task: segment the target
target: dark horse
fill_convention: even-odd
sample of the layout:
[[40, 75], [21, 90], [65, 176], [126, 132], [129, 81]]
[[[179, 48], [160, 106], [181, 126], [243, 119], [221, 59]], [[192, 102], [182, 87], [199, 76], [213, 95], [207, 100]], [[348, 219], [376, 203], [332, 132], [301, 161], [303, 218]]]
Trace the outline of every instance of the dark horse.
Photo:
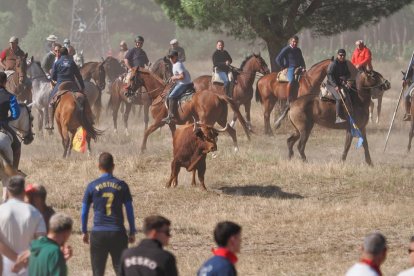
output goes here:
[[22, 102], [31, 103], [32, 101], [32, 96], [31, 85], [28, 85], [27, 72], [27, 52], [24, 57], [16, 57], [16, 71], [8, 77], [7, 83], [6, 85], [6, 89], [13, 94], [16, 95], [18, 102]]
[[[251, 101], [253, 97], [253, 83], [258, 72], [264, 75], [268, 74], [270, 72], [266, 63], [260, 55], [253, 54], [245, 58], [240, 67], [240, 71], [237, 77], [237, 84], [235, 85], [232, 98], [236, 104], [238, 108], [243, 104], [245, 109], [246, 115], [246, 120], [250, 130], [251, 128], [251, 119], [250, 117]], [[225, 94], [223, 86], [214, 84], [211, 81], [211, 76], [204, 75], [199, 77], [194, 80], [194, 83], [196, 91], [206, 90], [207, 89], [216, 92], [220, 94]], [[234, 113], [232, 122], [229, 124], [233, 127], [237, 119], [237, 115]]]
[[[349, 121], [339, 124], [335, 124], [335, 119], [336, 115], [334, 102], [321, 100], [319, 96], [311, 94], [300, 97], [292, 103], [289, 113], [290, 120], [296, 131], [287, 139], [289, 154], [289, 159], [294, 155], [293, 146], [299, 139], [298, 150], [301, 156], [302, 160], [306, 161], [305, 148], [308, 139], [315, 123], [328, 128], [335, 129], [346, 129], [346, 135], [345, 145], [341, 160], [345, 161], [353, 138]], [[369, 120], [369, 109], [371, 101], [371, 89], [377, 87], [386, 90], [390, 87], [390, 83], [382, 77], [379, 73], [373, 71], [371, 72], [358, 72], [356, 79], [356, 89], [352, 88], [350, 95], [353, 107], [353, 118], [361, 133], [364, 140], [363, 145], [365, 153], [365, 160], [367, 164], [372, 165], [366, 134], [366, 126]]]
[[[233, 100], [224, 95], [220, 95], [208, 90], [198, 91], [192, 96], [191, 100], [187, 101], [180, 106], [176, 119], [176, 124], [185, 124], [194, 120], [204, 124], [212, 126], [217, 123], [223, 127], [227, 126], [226, 130], [232, 138], [235, 150], [238, 150], [236, 133], [235, 129], [227, 125], [228, 105], [236, 112], [243, 128], [250, 140], [250, 134], [246, 122], [237, 107]], [[144, 86], [152, 100], [151, 113], [154, 119], [154, 123], [145, 131], [141, 148], [142, 153], [146, 148], [146, 143], [149, 135], [157, 129], [166, 124], [162, 119], [166, 117], [168, 112], [165, 103], [165, 98], [172, 84], [165, 85], [163, 80], [150, 71], [144, 69], [134, 68], [128, 89], [137, 90], [140, 86]], [[169, 124], [171, 131], [173, 134], [175, 130], [175, 125]]]
[[[125, 129], [126, 134], [129, 135], [128, 128], [128, 120], [131, 109], [133, 104], [140, 105], [144, 107], [144, 117], [145, 129], [149, 128], [148, 127], [149, 117], [149, 108], [151, 104], [151, 98], [147, 92], [144, 92], [140, 89], [135, 91], [136, 95], [130, 103], [125, 95], [124, 95], [126, 91], [124, 82], [121, 78], [116, 78], [112, 83], [110, 89], [110, 99], [107, 106], [112, 108], [112, 114], [113, 118], [114, 130], [117, 131], [117, 122], [118, 112], [122, 101], [125, 105], [125, 110], [123, 114], [123, 118]], [[159, 59], [155, 62], [151, 68], [151, 71], [160, 78], [167, 82], [171, 78], [172, 74], [172, 65], [169, 59], [165, 57]]]

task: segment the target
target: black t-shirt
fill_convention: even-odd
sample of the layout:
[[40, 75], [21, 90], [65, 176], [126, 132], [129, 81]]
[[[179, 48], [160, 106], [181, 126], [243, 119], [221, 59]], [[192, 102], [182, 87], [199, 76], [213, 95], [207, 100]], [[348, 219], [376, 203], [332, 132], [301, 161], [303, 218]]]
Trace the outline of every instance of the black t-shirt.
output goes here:
[[161, 244], [159, 241], [150, 239], [145, 239], [136, 247], [127, 249], [122, 253], [119, 275], [126, 276], [144, 275], [149, 276], [177, 276], [178, 274], [174, 255], [163, 249]]
[[125, 59], [127, 59], [131, 67], [136, 67], [138, 66], [144, 68], [149, 62], [148, 58], [144, 50], [143, 49], [134, 47], [134, 48], [129, 49], [125, 56]]

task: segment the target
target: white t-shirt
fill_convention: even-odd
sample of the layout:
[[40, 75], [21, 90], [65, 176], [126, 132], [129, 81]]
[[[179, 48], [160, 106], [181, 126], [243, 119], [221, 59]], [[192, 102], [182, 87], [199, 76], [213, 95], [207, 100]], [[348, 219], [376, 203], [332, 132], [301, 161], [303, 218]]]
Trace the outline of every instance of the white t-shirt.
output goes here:
[[403, 271], [398, 274], [398, 276], [414, 276], [414, 267]]
[[379, 274], [373, 269], [368, 265], [364, 263], [357, 263], [354, 265], [347, 271], [346, 276], [379, 276]]
[[193, 81], [191, 81], [191, 77], [187, 69], [185, 68], [183, 63], [178, 61], [174, 64], [173, 65], [173, 73], [174, 75], [178, 75], [182, 73], [184, 73], [184, 79], [181, 80], [177, 80], [177, 84], [189, 84]]
[[[11, 199], [0, 206], [0, 239], [6, 243], [9, 247], [19, 254], [28, 249], [32, 240], [34, 239], [36, 235], [46, 235], [46, 228], [44, 220], [40, 212], [35, 207], [16, 199]], [[7, 258], [3, 256], [3, 275], [25, 275], [25, 272], [18, 274], [10, 273], [12, 265], [13, 267], [13, 262]]]

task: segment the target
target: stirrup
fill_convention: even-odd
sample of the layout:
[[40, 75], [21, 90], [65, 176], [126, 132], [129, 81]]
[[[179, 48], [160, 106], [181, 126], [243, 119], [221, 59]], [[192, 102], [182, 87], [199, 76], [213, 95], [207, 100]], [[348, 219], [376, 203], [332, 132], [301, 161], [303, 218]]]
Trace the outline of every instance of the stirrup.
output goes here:
[[337, 124], [346, 122], [347, 121], [343, 119], [338, 116], [337, 115], [335, 123]]

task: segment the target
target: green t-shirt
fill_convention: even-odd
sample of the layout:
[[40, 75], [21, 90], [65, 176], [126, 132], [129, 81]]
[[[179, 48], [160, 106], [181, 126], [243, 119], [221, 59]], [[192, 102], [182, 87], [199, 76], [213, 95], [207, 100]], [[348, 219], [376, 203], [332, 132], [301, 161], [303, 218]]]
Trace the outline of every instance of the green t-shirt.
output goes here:
[[58, 244], [52, 240], [46, 237], [40, 237], [40, 238], [32, 242], [30, 250], [31, 252], [28, 271], [30, 276], [65, 276], [68, 274], [67, 269], [66, 262]]

